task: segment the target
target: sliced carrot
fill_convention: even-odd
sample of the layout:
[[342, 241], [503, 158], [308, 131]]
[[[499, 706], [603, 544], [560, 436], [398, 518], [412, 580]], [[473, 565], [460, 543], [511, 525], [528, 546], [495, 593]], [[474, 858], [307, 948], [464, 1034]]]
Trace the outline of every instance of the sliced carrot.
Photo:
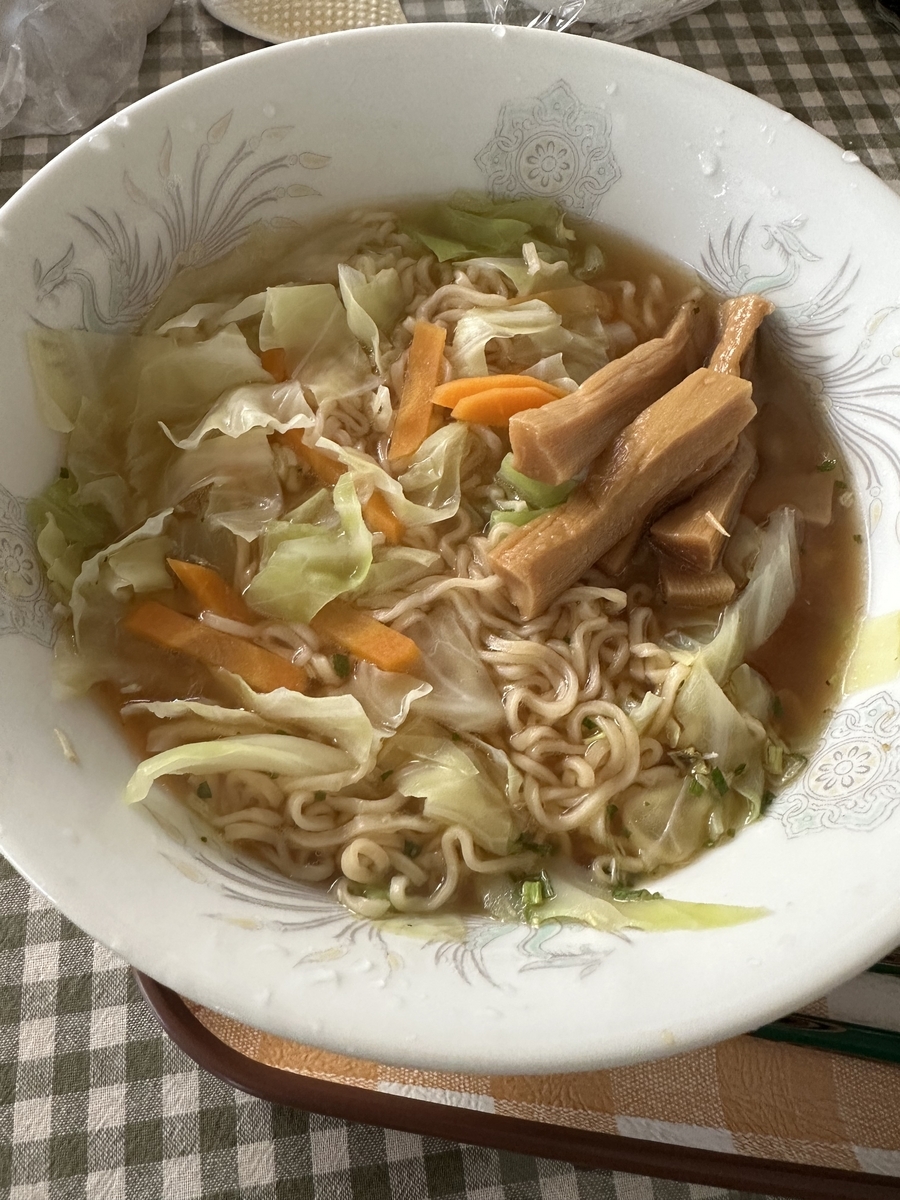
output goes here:
[[404, 673], [415, 668], [421, 657], [419, 648], [410, 638], [394, 630], [348, 602], [338, 598], [329, 602], [310, 621], [311, 628], [321, 637], [338, 645], [355, 656], [371, 663], [383, 670]]
[[406, 374], [389, 446], [389, 460], [393, 462], [407, 457], [415, 452], [429, 434], [433, 409], [433, 398], [440, 374], [447, 331], [443, 327], [420, 321], [416, 323], [408, 354]]
[[155, 601], [144, 601], [132, 608], [122, 622], [124, 628], [134, 635], [164, 648], [180, 652], [209, 666], [223, 668], [239, 676], [257, 692], [269, 692], [281, 687], [303, 692], [307, 683], [306, 673], [301, 668], [253, 643], [220, 631]]
[[505, 425], [514, 414], [529, 409], [540, 407], [552, 401], [553, 397], [542, 387], [516, 387], [514, 388], [494, 388], [477, 393], [458, 401], [453, 410], [453, 417], [459, 420], [494, 426]]
[[530, 388], [539, 387], [546, 390], [548, 399], [560, 398], [565, 394], [563, 390], [547, 382], [525, 375], [497, 375], [490, 376], [458, 378], [441, 385], [436, 389], [434, 396], [434, 404], [453, 409], [461, 399], [495, 388]]
[[170, 568], [189, 593], [200, 612], [208, 611], [227, 619], [248, 624], [256, 623], [260, 618], [246, 603], [241, 595], [214, 570], [202, 565], [170, 558], [166, 560]]
[[[282, 435], [277, 435], [279, 440], [293, 451], [300, 462], [309, 468], [321, 482], [333, 486], [346, 470], [346, 465], [322, 451], [308, 445], [303, 441], [301, 430], [290, 430]], [[389, 545], [401, 544], [406, 528], [393, 511], [382, 493], [376, 491], [362, 506], [364, 520], [370, 529], [382, 533]]]
[[382, 532], [388, 545], [398, 545], [402, 542], [406, 527], [393, 511], [383, 493], [375, 491], [371, 496], [362, 506], [363, 518], [371, 530]]
[[345, 465], [330, 455], [305, 443], [300, 430], [292, 428], [277, 438], [292, 450], [300, 462], [311, 470], [322, 483], [333, 486], [346, 471]]
[[260, 359], [262, 367], [278, 382], [284, 382], [290, 377], [287, 369], [286, 354], [284, 348], [276, 347], [260, 352]]

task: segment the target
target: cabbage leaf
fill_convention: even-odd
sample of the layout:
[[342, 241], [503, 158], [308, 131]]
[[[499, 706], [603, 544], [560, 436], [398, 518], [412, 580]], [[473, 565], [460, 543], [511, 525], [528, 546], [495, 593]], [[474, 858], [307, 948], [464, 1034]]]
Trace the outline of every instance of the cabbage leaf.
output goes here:
[[177, 440], [163, 423], [162, 429], [178, 448], [185, 450], [195, 450], [208, 434], [218, 432], [233, 438], [237, 438], [255, 428], [284, 433], [291, 429], [311, 428], [315, 422], [315, 416], [304, 396], [301, 386], [295, 382], [274, 384], [270, 382], [242, 385], [226, 391], [188, 436]]
[[340, 293], [346, 311], [348, 326], [357, 339], [371, 352], [378, 371], [383, 372], [381, 349], [381, 334], [389, 331], [397, 321], [404, 307], [403, 288], [397, 271], [394, 267], [385, 268], [369, 279], [361, 271], [342, 263], [338, 269]]
[[432, 686], [432, 691], [417, 702], [416, 714], [429, 716], [453, 729], [468, 732], [485, 732], [494, 729], [504, 721], [504, 712], [498, 691], [487, 669], [466, 635], [453, 609], [448, 604], [438, 604], [427, 615], [421, 614], [403, 630], [422, 650], [421, 676]]
[[[271, 617], [306, 623], [331, 599], [354, 591], [364, 583], [372, 563], [372, 536], [365, 524], [352, 476], [348, 471], [337, 481], [329, 501], [327, 489], [323, 489], [300, 509], [283, 520], [269, 522], [263, 530], [261, 567], [244, 594], [251, 606]], [[309, 516], [319, 516], [319, 523], [309, 523]]]
[[445, 738], [416, 738], [412, 752], [416, 759], [396, 774], [395, 786], [404, 796], [424, 798], [423, 816], [452, 825], [460, 825], [471, 833], [476, 843], [489, 852], [502, 856], [508, 853], [510, 844], [518, 834], [518, 827], [504, 795], [487, 777], [469, 751]]
[[166, 775], [217, 773], [233, 770], [254, 770], [289, 776], [311, 790], [339, 790], [356, 777], [357, 765], [345, 750], [308, 739], [280, 734], [252, 734], [181, 745], [153, 756], [140, 763], [127, 784], [124, 799], [129, 804], [145, 800], [154, 781]]
[[262, 350], [284, 348], [289, 373], [313, 393], [319, 403], [343, 398], [376, 388], [378, 381], [373, 375], [364, 351], [349, 325], [346, 312], [335, 287], [325, 283], [269, 288], [266, 294], [266, 304], [260, 326], [259, 343]]

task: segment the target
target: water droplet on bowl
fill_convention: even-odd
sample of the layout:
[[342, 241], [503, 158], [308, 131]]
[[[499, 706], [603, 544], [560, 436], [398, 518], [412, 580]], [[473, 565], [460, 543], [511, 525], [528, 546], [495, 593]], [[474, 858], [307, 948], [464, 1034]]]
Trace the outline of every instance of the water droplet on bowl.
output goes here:
[[700, 166], [701, 173], [705, 176], [709, 177], [715, 175], [719, 169], [720, 164], [718, 156], [714, 153], [710, 151], [701, 151], [698, 157]]
[[500, 39], [504, 38], [506, 34], [506, 27], [502, 25], [492, 25], [490, 29], [491, 34], [497, 38]]
[[125, 129], [129, 127], [130, 119], [126, 112], [119, 112], [113, 118], [113, 122], [117, 127]]
[[613, 81], [606, 85], [606, 90], [607, 94], [612, 95], [616, 94], [618, 90], [618, 86], [617, 82]]
[[88, 136], [88, 146], [93, 150], [102, 152], [108, 150], [111, 144], [108, 135], [101, 132], [97, 132]]
[[852, 164], [860, 161], [859, 155], [852, 151], [847, 150], [842, 153], [841, 157], [844, 162]]

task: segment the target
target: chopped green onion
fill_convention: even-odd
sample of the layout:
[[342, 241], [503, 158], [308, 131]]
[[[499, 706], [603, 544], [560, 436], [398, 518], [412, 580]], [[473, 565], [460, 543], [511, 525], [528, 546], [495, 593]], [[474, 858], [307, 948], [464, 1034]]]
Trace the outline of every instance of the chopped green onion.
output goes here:
[[848, 484], [843, 480], [834, 480], [834, 486], [835, 490], [839, 492], [843, 492], [847, 490]]
[[782, 776], [784, 769], [784, 747], [776, 742], [768, 741], [765, 752], [765, 768], [768, 774], [776, 776]]
[[402, 852], [407, 858], [414, 859], [421, 853], [421, 846], [418, 844], [409, 840], [405, 840]]
[[837, 465], [836, 459], [832, 457], [826, 457], [818, 464], [817, 469], [820, 472], [829, 472], [835, 469]]
[[863, 544], [863, 539], [862, 535], [857, 533], [853, 535], [853, 541], [857, 544]]
[[761, 812], [765, 812], [767, 808], [771, 805], [775, 798], [775, 793], [766, 790], [763, 795], [761, 805]]
[[608, 816], [613, 817], [618, 813], [618, 806], [614, 804], [609, 804], [607, 807], [607, 812]]
[[734, 770], [733, 774], [736, 777], [742, 774], [746, 768], [746, 763], [740, 763]]
[[598, 726], [596, 722], [589, 717], [584, 717], [582, 721], [582, 732], [586, 735], [594, 735], [598, 730]]
[[332, 665], [335, 672], [340, 678], [348, 678], [351, 669], [349, 657], [345, 654], [337, 653], [332, 656]]
[[542, 842], [536, 842], [530, 839], [527, 834], [522, 833], [513, 843], [514, 848], [533, 853], [543, 856], [553, 854], [556, 848], [552, 843]]
[[387, 780], [394, 772], [393, 769], [389, 769], [382, 772], [380, 777], [382, 782]]
[[620, 901], [638, 901], [663, 899], [662, 893], [657, 892], [650, 892], [647, 888], [633, 889], [622, 887], [613, 888], [613, 899]]
[[771, 712], [773, 717], [777, 719], [782, 717], [784, 714], [783, 704], [778, 696], [774, 696], [771, 705]]
[[691, 781], [688, 788], [691, 795], [698, 796], [703, 795], [706, 789], [699, 779], [695, 777]]
[[713, 784], [720, 795], [724, 796], [729, 791], [729, 785], [723, 773], [718, 767], [713, 767], [710, 773], [710, 776]]
[[521, 886], [522, 903], [527, 908], [538, 906], [543, 903], [545, 898], [542, 884], [540, 880], [529, 880], [524, 882]]
[[212, 791], [208, 781], [202, 781], [195, 791], [198, 797], [204, 800], [209, 800], [212, 796]]
[[67, 479], [71, 476], [67, 467], [60, 468], [59, 477], [63, 479]]
[[206, 836], [202, 836], [201, 835], [200, 840], [203, 844], [208, 842], [208, 838]]

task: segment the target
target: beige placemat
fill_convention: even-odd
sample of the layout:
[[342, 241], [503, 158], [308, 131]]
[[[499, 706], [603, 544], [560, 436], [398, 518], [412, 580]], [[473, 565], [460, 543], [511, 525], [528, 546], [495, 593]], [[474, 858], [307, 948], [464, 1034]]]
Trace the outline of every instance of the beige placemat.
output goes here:
[[600, 1071], [544, 1076], [483, 1076], [396, 1068], [321, 1051], [257, 1031], [186, 1000], [199, 1022], [229, 1047], [264, 1065], [335, 1083], [563, 1126], [689, 1147], [822, 1167], [900, 1176], [900, 1067], [764, 1041], [748, 1035], [658, 1062]]

